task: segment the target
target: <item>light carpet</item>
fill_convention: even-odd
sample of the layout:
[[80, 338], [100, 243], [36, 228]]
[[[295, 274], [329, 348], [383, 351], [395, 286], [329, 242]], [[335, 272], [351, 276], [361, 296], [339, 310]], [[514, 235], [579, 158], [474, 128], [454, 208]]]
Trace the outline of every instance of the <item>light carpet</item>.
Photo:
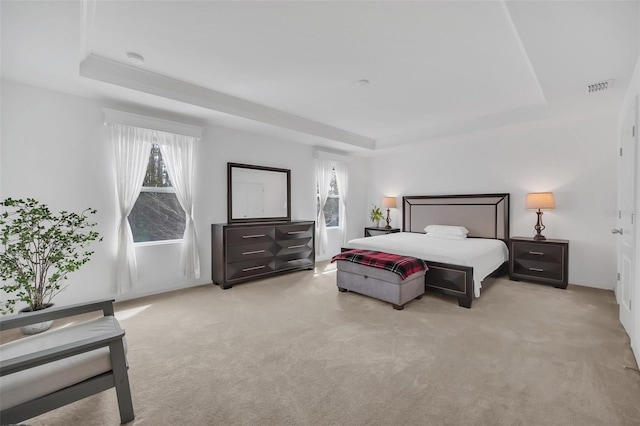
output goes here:
[[[567, 290], [502, 278], [486, 280], [482, 294], [470, 310], [459, 307], [454, 299], [427, 293], [422, 299], [408, 303], [403, 311], [395, 311], [390, 304], [352, 293], [337, 292], [335, 266], [321, 261], [316, 269], [238, 285], [227, 291], [209, 285], [118, 303], [116, 307], [128, 342], [131, 385], [136, 418], [130, 425], [636, 425], [640, 424], [640, 373], [622, 367], [635, 365], [628, 338], [618, 320], [618, 309], [612, 292], [570, 285]], [[24, 422], [29, 425], [118, 425], [119, 419], [114, 389]]]

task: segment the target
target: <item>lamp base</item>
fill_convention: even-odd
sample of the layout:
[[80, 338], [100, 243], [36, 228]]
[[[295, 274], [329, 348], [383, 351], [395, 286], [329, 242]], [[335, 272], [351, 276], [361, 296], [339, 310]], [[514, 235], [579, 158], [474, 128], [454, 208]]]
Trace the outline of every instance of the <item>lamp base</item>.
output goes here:
[[387, 216], [386, 220], [387, 224], [384, 228], [388, 230], [391, 229], [390, 222], [391, 221], [390, 216], [390, 210], [388, 207], [387, 212]]
[[534, 235], [533, 239], [538, 241], [542, 240], [546, 240], [546, 236], [545, 238], [541, 233], [541, 231], [545, 229], [545, 227], [542, 222], [542, 217], [543, 213], [539, 208], [537, 212], [536, 211], [537, 217], [537, 222], [534, 228], [536, 231], [536, 235]]

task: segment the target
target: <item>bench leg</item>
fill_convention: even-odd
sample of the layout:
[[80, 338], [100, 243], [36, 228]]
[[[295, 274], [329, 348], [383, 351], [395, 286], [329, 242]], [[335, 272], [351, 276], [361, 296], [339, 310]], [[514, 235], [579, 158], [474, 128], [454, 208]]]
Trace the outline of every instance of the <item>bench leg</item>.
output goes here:
[[400, 305], [392, 304], [393, 308], [396, 310], [402, 310], [404, 309], [404, 305]]
[[347, 289], [346, 289], [339, 287], [338, 288], [339, 292], [347, 292]]
[[133, 407], [125, 355], [123, 343], [122, 339], [114, 341], [110, 345], [110, 354], [119, 409], [121, 421], [121, 423], [126, 423], [131, 421], [135, 418]]

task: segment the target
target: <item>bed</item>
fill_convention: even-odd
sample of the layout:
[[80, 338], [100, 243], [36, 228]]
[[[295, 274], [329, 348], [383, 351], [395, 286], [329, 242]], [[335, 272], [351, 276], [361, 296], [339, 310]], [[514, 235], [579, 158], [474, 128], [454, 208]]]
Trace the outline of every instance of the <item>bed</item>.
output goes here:
[[[351, 240], [346, 244], [345, 249], [362, 249], [379, 251], [415, 257], [425, 260], [429, 268], [425, 276], [425, 289], [431, 291], [456, 297], [460, 306], [470, 308], [474, 298], [480, 297], [482, 281], [488, 276], [504, 274], [507, 270], [508, 250], [505, 243], [509, 236], [509, 193], [494, 194], [447, 195], [429, 196], [403, 196], [403, 219], [402, 232]], [[468, 229], [468, 238], [461, 240], [454, 240], [426, 237], [424, 230], [427, 225], [439, 225], [462, 226]]]

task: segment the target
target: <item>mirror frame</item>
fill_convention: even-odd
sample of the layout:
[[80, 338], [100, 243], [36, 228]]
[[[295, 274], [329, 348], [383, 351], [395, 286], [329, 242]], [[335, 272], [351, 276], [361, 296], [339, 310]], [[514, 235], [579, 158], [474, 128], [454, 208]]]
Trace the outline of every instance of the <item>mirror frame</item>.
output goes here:
[[[273, 221], [291, 221], [291, 173], [290, 169], [286, 169], [270, 167], [228, 162], [227, 165], [227, 207], [228, 223], [266, 222]], [[287, 189], [287, 215], [280, 217], [242, 218], [233, 218], [232, 215], [233, 196], [232, 191], [233, 184], [232, 177], [232, 172], [234, 168], [257, 170], [280, 173], [286, 173]]]

